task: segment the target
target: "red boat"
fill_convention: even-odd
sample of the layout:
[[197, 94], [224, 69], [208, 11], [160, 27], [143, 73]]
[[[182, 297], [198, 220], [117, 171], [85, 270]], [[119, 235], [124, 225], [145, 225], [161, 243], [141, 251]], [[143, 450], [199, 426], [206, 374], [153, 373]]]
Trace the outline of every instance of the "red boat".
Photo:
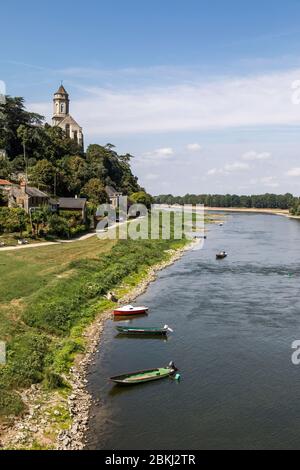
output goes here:
[[137, 315], [146, 314], [148, 311], [148, 307], [143, 306], [135, 307], [131, 306], [133, 305], [127, 305], [125, 306], [114, 310], [114, 315], [121, 316], [133, 315]]

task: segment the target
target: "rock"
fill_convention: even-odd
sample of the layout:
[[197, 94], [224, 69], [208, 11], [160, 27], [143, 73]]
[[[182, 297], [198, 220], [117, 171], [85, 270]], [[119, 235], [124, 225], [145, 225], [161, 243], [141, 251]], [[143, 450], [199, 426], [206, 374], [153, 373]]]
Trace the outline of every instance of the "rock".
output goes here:
[[66, 437], [63, 441], [63, 445], [66, 447], [69, 446], [69, 445], [71, 441], [69, 440], [71, 439], [67, 437], [67, 439]]
[[38, 431], [38, 427], [36, 426], [31, 426], [30, 428], [29, 426], [29, 431], [35, 433], [39, 432]]

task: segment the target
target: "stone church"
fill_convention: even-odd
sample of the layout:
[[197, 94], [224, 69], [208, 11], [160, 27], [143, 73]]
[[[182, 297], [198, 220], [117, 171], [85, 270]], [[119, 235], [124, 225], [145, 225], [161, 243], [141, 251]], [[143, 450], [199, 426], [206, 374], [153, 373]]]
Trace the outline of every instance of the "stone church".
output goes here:
[[62, 84], [55, 94], [53, 99], [54, 109], [52, 121], [53, 126], [57, 126], [63, 129], [70, 138], [76, 140], [81, 147], [84, 145], [82, 128], [79, 125], [69, 113], [69, 105], [70, 103], [69, 96]]

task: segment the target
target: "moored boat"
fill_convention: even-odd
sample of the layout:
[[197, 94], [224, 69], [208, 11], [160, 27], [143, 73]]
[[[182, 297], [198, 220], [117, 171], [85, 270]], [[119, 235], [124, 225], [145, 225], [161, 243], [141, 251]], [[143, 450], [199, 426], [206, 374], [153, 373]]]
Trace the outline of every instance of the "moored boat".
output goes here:
[[144, 306], [134, 307], [131, 305], [127, 305], [125, 306], [124, 306], [114, 310], [114, 315], [121, 316], [133, 315], [137, 315], [146, 314], [148, 311], [148, 307]]
[[221, 252], [217, 254], [216, 253], [216, 258], [219, 259], [223, 259], [227, 257], [229, 255], [224, 251]]
[[150, 335], [148, 336], [155, 335], [167, 335], [168, 331], [173, 332], [173, 330], [166, 325], [163, 327], [144, 327], [118, 326], [116, 327], [117, 331], [122, 334], [131, 335]]
[[173, 362], [171, 362], [167, 367], [151, 369], [134, 372], [124, 374], [111, 377], [109, 380], [117, 384], [126, 385], [133, 385], [161, 379], [174, 375], [175, 375], [178, 369], [175, 366]]

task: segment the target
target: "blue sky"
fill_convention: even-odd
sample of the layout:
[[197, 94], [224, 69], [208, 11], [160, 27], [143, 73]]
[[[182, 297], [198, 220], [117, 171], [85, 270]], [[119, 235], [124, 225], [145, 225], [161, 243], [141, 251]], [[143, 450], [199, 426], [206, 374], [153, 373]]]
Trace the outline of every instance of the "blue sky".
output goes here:
[[84, 128], [86, 143], [114, 143], [119, 151], [133, 153], [136, 157], [133, 164], [142, 184], [153, 193], [220, 192], [250, 193], [271, 191], [299, 193], [300, 163], [300, 106], [297, 92], [300, 87], [300, 1], [277, 2], [266, 0], [247, 2], [234, 1], [168, 0], [137, 1], [133, 0], [41, 2], [31, 0], [24, 2], [12, 0], [1, 6], [1, 36], [6, 39], [0, 58], [0, 79], [5, 82], [8, 94], [24, 96], [29, 107], [40, 112], [50, 119], [52, 94], [63, 80], [71, 98], [71, 113]]

